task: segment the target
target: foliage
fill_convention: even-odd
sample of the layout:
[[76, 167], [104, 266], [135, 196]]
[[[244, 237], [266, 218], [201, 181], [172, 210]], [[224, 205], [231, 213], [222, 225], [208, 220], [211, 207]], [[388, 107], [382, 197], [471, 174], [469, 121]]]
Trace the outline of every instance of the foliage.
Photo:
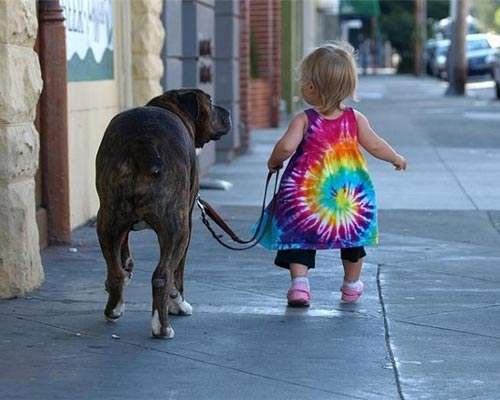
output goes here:
[[414, 5], [413, 1], [397, 0], [380, 0], [381, 13], [380, 18], [380, 29], [383, 37], [391, 42], [393, 46], [402, 57], [399, 67], [399, 72], [410, 72], [413, 64], [413, 58], [415, 30]]
[[[402, 58], [399, 67], [399, 72], [412, 72], [414, 61], [415, 40], [417, 33], [417, 28], [415, 24], [415, 2], [410, 0], [380, 0], [380, 7], [381, 11], [380, 22], [380, 29], [384, 40], [389, 40]], [[432, 26], [432, 22], [447, 17], [449, 13], [449, 0], [427, 0], [428, 27]], [[432, 31], [427, 34], [432, 37]]]
[[431, 38], [435, 36], [434, 28], [434, 24], [440, 20], [445, 18], [449, 16], [450, 7], [449, 0], [427, 0], [427, 7], [428, 19], [427, 23], [428, 33], [428, 37]]
[[471, 5], [471, 14], [477, 18], [482, 29], [488, 31], [494, 31], [500, 34], [500, 0], [474, 0]]

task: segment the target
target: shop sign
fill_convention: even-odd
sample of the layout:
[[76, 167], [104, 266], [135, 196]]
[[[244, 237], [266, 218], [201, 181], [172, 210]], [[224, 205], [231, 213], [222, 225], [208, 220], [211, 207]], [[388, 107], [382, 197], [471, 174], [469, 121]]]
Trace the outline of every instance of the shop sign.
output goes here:
[[112, 0], [62, 0], [61, 3], [64, 9], [65, 22], [68, 71], [68, 81], [86, 81], [114, 79], [113, 56], [113, 19]]

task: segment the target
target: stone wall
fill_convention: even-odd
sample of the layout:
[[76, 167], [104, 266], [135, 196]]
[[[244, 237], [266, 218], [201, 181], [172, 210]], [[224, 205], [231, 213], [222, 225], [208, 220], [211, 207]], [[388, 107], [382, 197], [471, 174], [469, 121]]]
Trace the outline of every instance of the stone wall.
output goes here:
[[163, 75], [163, 63], [161, 57], [160, 58], [165, 34], [161, 20], [162, 0], [135, 0], [131, 2], [132, 12], [132, 65], [133, 87], [133, 97], [135, 105], [143, 105], [153, 97], [162, 93], [162, 88], [160, 81]]
[[37, 103], [42, 87], [40, 68], [37, 56], [33, 49], [37, 33], [37, 20], [35, 0], [0, 0], [0, 229], [0, 297], [7, 298], [21, 295], [39, 286], [44, 278], [39, 252], [39, 243], [35, 212], [35, 189], [34, 176], [38, 166], [39, 138], [33, 123], [35, 116]]

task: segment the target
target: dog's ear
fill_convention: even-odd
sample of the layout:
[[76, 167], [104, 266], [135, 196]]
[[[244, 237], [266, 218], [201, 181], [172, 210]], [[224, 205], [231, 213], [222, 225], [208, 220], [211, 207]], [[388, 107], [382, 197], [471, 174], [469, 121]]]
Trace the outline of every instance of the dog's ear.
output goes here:
[[177, 103], [179, 107], [191, 117], [194, 122], [198, 119], [200, 113], [199, 106], [198, 93], [195, 91], [188, 91], [177, 95]]

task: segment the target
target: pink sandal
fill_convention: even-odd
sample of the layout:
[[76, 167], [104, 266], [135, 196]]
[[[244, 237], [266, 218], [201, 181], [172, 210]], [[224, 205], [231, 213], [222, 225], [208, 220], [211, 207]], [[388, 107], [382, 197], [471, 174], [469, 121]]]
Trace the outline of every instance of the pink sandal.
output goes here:
[[292, 286], [288, 291], [287, 295], [288, 305], [291, 307], [309, 307], [311, 295], [309, 290], [306, 285], [298, 283]]
[[355, 302], [362, 296], [364, 287], [363, 282], [359, 281], [358, 280], [358, 285], [355, 286], [357, 287], [351, 288], [343, 285], [341, 288], [341, 300], [346, 303], [353, 303]]

